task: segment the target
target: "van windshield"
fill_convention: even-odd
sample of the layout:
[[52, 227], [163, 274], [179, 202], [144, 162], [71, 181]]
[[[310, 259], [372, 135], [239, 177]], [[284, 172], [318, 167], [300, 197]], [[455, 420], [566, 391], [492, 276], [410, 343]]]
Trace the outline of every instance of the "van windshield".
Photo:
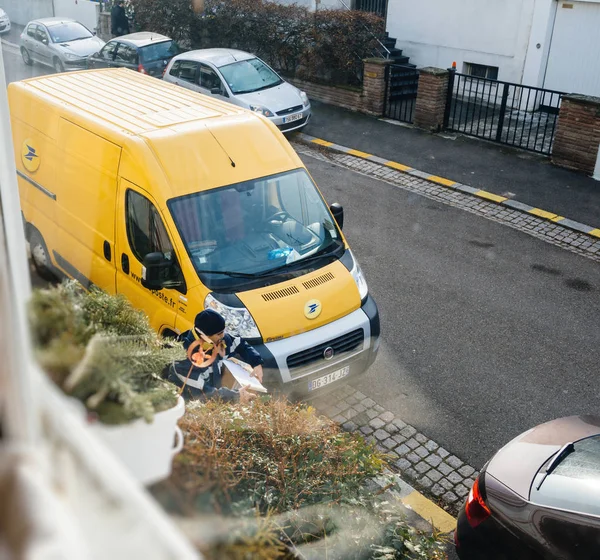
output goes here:
[[214, 284], [211, 280], [228, 276], [255, 278], [290, 269], [295, 270], [311, 257], [329, 256], [342, 246], [340, 233], [318, 190], [304, 169], [288, 172], [173, 199], [168, 204], [175, 223], [196, 270], [206, 285]]

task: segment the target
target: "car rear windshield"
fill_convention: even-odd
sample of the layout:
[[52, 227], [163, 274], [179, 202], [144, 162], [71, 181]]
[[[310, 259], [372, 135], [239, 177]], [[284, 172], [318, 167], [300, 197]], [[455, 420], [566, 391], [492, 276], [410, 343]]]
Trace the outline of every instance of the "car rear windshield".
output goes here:
[[49, 34], [53, 43], [62, 43], [75, 41], [89, 38], [94, 35], [85, 27], [79, 23], [75, 22], [67, 22], [48, 27]]
[[169, 59], [179, 53], [179, 49], [175, 41], [170, 40], [157, 43], [150, 44], [139, 49], [140, 57], [140, 61], [148, 63], [160, 60]]
[[573, 451], [564, 457], [555, 469], [549, 475], [545, 477], [539, 489], [537, 488], [544, 474], [545, 468], [541, 469], [534, 482], [531, 494], [531, 501], [537, 504], [566, 509], [589, 514], [600, 515], [600, 436], [594, 436], [575, 442]]

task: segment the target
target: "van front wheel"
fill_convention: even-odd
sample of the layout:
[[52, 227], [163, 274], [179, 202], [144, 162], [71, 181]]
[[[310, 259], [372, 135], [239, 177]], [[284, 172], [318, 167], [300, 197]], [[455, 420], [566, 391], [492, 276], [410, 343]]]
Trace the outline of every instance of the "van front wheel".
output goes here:
[[43, 279], [49, 281], [56, 280], [56, 276], [52, 271], [52, 267], [50, 257], [45, 243], [41, 235], [38, 231], [34, 230], [31, 235], [29, 240], [32, 259], [37, 274]]

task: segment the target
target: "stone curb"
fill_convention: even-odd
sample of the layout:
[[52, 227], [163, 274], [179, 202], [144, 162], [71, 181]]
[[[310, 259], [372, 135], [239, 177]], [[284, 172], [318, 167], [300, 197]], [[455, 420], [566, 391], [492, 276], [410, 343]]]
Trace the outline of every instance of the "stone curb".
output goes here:
[[[390, 468], [400, 475], [408, 489], [402, 493], [401, 501], [422, 511], [433, 506], [439, 510], [438, 503], [448, 512], [455, 516], [467, 496], [479, 472], [396, 416], [359, 391], [346, 384], [325, 395], [316, 397], [310, 403], [322, 413], [341, 425], [345, 431], [362, 435], [366, 441], [371, 443], [387, 457]], [[433, 525], [442, 529], [447, 527], [456, 520], [443, 517]], [[411, 485], [431, 496], [436, 502], [424, 497], [419, 498]], [[419, 514], [429, 520], [429, 512]]]
[[320, 146], [336, 152], [354, 156], [434, 183], [456, 191], [475, 196], [490, 202], [538, 217], [576, 232], [588, 235], [595, 239], [600, 239], [600, 228], [593, 227], [539, 208], [533, 207], [515, 200], [466, 185], [413, 168], [403, 164], [382, 158], [378, 156], [350, 148], [302, 133], [298, 133], [295, 137], [307, 143]]

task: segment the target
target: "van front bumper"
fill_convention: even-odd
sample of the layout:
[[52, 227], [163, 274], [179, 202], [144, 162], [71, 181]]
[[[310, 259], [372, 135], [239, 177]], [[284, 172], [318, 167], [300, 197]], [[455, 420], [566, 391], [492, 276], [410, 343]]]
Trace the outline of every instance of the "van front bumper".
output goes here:
[[321, 393], [328, 388], [340, 384], [341, 379], [318, 389], [311, 390], [312, 381], [332, 373], [340, 371], [348, 372], [344, 379], [364, 373], [374, 362], [379, 348], [380, 338], [380, 326], [378, 309], [374, 299], [368, 296], [361, 308], [338, 320], [313, 330], [281, 340], [252, 346], [261, 354], [264, 361], [264, 384], [270, 392], [282, 392], [291, 397], [304, 397]]

